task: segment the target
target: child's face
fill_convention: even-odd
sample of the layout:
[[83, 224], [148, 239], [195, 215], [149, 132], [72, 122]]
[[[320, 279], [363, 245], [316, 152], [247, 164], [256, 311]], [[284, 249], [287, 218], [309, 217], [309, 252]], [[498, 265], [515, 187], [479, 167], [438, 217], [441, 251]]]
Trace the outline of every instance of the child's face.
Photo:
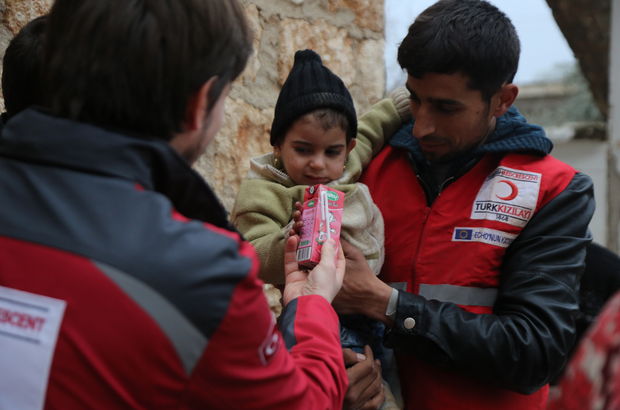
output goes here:
[[343, 173], [346, 156], [355, 145], [355, 139], [351, 140], [347, 147], [346, 140], [346, 132], [338, 126], [325, 131], [318, 121], [312, 114], [307, 114], [295, 121], [286, 134], [281, 145], [274, 147], [274, 153], [281, 158], [285, 170], [291, 179], [298, 185], [308, 185], [325, 184], [340, 177]]

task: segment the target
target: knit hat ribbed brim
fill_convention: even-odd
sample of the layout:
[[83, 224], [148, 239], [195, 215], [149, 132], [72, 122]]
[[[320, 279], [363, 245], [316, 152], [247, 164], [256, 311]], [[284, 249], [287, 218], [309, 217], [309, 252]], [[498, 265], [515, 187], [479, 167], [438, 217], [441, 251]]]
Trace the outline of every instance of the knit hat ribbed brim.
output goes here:
[[311, 50], [300, 50], [295, 53], [294, 64], [280, 92], [275, 108], [274, 117], [271, 129], [270, 143], [273, 147], [284, 135], [293, 122], [304, 114], [320, 108], [330, 108], [342, 113], [347, 117], [349, 124], [347, 135], [353, 138], [357, 135], [357, 118], [352, 97], [341, 79], [330, 70], [322, 64], [321, 57], [315, 52]]

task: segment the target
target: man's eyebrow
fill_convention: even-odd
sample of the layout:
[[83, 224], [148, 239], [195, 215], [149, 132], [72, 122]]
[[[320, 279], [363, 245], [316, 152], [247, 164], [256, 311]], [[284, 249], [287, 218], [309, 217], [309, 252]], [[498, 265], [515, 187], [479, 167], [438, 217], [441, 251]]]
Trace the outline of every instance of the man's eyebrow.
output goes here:
[[465, 105], [461, 102], [457, 100], [448, 99], [434, 98], [429, 98], [429, 102], [430, 101], [434, 103], [444, 105], [458, 106], [462, 106]]

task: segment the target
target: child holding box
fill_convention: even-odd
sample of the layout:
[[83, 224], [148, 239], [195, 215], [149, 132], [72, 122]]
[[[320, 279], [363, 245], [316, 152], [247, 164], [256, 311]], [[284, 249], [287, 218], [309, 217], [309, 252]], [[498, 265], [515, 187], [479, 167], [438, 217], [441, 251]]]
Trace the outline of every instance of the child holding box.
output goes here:
[[[292, 217], [296, 202], [302, 202], [306, 187], [323, 184], [345, 193], [341, 237], [355, 246], [364, 254], [371, 268], [378, 274], [383, 262], [383, 220], [365, 185], [357, 182], [363, 169], [384, 144], [384, 136], [394, 134], [409, 117], [408, 96], [404, 93], [395, 98], [380, 100], [358, 123], [352, 99], [342, 80], [323, 65], [320, 56], [310, 49], [296, 52], [294, 64], [276, 102], [270, 141], [274, 151], [251, 160], [249, 175], [242, 183], [232, 213], [232, 222], [255, 247], [261, 261], [260, 277], [268, 283], [279, 284], [284, 283], [283, 262], [284, 243], [295, 223]], [[360, 348], [369, 343], [376, 355], [381, 346], [381, 335], [375, 334], [383, 327], [367, 318], [341, 316], [341, 338], [344, 347]]]

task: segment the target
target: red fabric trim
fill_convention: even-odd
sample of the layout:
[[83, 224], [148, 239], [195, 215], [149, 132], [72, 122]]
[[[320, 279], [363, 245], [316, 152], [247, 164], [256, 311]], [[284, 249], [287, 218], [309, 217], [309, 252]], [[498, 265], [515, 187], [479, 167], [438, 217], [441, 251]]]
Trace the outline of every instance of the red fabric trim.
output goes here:
[[67, 409], [92, 407], [94, 402], [100, 408], [146, 408], [179, 407], [178, 397], [185, 387], [186, 379], [180, 362], [170, 342], [153, 320], [111, 280], [97, 269], [90, 260], [64, 251], [22, 241], [0, 237], [0, 285], [64, 300], [67, 304], [51, 368], [46, 407]]

